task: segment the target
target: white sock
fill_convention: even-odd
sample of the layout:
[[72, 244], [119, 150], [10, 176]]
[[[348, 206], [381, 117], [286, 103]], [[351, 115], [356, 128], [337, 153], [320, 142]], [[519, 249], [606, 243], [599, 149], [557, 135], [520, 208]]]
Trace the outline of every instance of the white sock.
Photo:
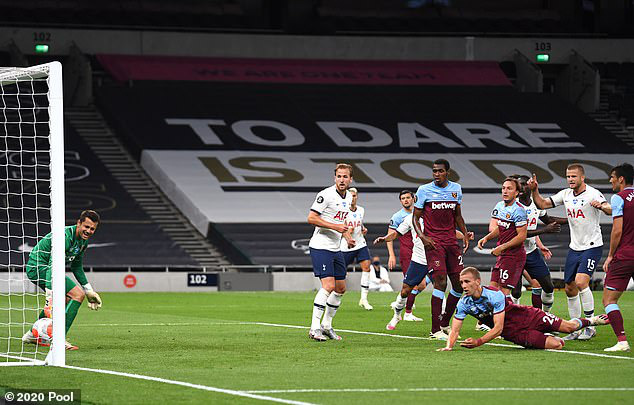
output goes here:
[[571, 319], [576, 318], [580, 318], [582, 310], [581, 309], [581, 305], [579, 297], [579, 295], [576, 295], [572, 297], [567, 297], [569, 314], [570, 318]]
[[325, 329], [330, 329], [332, 326], [332, 321], [340, 305], [343, 294], [335, 293], [337, 292], [332, 292], [328, 298], [326, 302], [326, 309], [321, 325]]
[[396, 300], [396, 304], [394, 307], [394, 316], [399, 316], [406, 305], [407, 297], [403, 298], [400, 293], [397, 296]]
[[520, 305], [520, 299], [518, 298], [513, 297], [515, 296], [511, 296], [511, 299], [514, 304], [519, 305]]
[[319, 329], [320, 327], [321, 319], [326, 307], [326, 303], [328, 298], [330, 294], [325, 289], [321, 288], [317, 293], [314, 300], [314, 304], [313, 308], [311, 326], [311, 330]]
[[589, 318], [594, 316], [594, 298], [592, 292], [589, 287], [584, 288], [586, 289], [581, 290], [579, 294], [585, 318]]
[[362, 272], [361, 277], [360, 285], [361, 289], [361, 300], [367, 300], [369, 288], [369, 283], [370, 273], [369, 271], [367, 272]]
[[542, 310], [546, 312], [550, 312], [552, 308], [554, 300], [554, 293], [547, 293], [542, 290], [541, 296], [542, 302]]

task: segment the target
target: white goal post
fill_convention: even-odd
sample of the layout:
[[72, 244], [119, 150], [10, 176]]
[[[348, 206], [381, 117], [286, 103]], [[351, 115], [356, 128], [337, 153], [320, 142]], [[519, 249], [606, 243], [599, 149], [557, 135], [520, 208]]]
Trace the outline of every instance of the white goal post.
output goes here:
[[[58, 61], [26, 68], [0, 66], [0, 365], [65, 365], [65, 248], [64, 232], [65, 222], [63, 96], [62, 65]], [[22, 335], [31, 329], [44, 305], [44, 291], [36, 286], [27, 278], [26, 267], [30, 251], [48, 232], [52, 233], [51, 263], [53, 338], [50, 348], [36, 344], [26, 344], [22, 340]]]

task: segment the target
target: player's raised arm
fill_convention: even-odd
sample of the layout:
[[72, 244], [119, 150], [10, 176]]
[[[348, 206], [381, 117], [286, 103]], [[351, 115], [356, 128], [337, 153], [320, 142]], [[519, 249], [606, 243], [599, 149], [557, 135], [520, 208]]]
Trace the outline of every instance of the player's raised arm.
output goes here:
[[555, 206], [551, 198], [545, 198], [540, 195], [538, 188], [538, 184], [536, 174], [533, 173], [532, 178], [527, 182], [528, 186], [531, 191], [531, 196], [534, 201], [536, 206], [540, 209], [545, 209], [552, 208]]

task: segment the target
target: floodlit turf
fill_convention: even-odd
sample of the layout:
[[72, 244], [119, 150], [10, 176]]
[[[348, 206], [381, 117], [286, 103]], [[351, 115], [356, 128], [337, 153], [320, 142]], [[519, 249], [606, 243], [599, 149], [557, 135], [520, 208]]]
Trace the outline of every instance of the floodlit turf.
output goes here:
[[[83, 305], [68, 338], [80, 347], [79, 351], [67, 352], [68, 365], [138, 374], [222, 389], [243, 391], [298, 390], [326, 389], [330, 392], [264, 392], [260, 394], [272, 398], [323, 404], [348, 403], [378, 404], [398, 401], [440, 403], [579, 403], [634, 403], [634, 353], [613, 353], [628, 359], [609, 358], [502, 347], [483, 347], [473, 350], [461, 349], [447, 353], [434, 352], [443, 342], [354, 333], [342, 331], [343, 341], [314, 342], [307, 338], [307, 329], [244, 323], [253, 322], [302, 326], [308, 326], [314, 293], [152, 293], [102, 294], [104, 308], [95, 313]], [[80, 389], [83, 403], [255, 403], [265, 403], [261, 400], [187, 387], [83, 371], [45, 367], [0, 367], [0, 387]], [[346, 294], [334, 322], [335, 329], [417, 337], [427, 337], [429, 330], [429, 293], [419, 296], [415, 313], [425, 319], [422, 323], [402, 322], [393, 333], [384, 329], [392, 314], [388, 305], [395, 297], [394, 293], [370, 294], [370, 301], [376, 309], [367, 312], [357, 306], [359, 293]], [[604, 354], [603, 348], [613, 345], [616, 340], [610, 326], [599, 328], [597, 337], [588, 342], [568, 342], [564, 351]], [[572, 391], [432, 391], [432, 389], [485, 388], [595, 388], [604, 390]], [[634, 293], [624, 293], [620, 304], [630, 336], [634, 336]], [[567, 314], [564, 292], [557, 292], [554, 312], [562, 317]], [[481, 336], [474, 329], [474, 319], [467, 318], [462, 336]], [[595, 293], [595, 299], [600, 309], [601, 293]], [[528, 303], [531, 294], [525, 294], [523, 302]], [[341, 392], [345, 390], [368, 390], [361, 392]]]

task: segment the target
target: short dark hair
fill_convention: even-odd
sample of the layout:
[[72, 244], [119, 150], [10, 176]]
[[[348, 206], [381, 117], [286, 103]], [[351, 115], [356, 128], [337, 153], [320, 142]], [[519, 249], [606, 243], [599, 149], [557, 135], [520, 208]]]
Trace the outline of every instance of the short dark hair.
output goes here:
[[481, 279], [481, 276], [479, 271], [474, 267], [466, 267], [461, 271], [460, 275], [471, 274], [476, 279]]
[[438, 165], [444, 165], [446, 171], [448, 171], [450, 170], [450, 166], [449, 162], [445, 159], [441, 159], [434, 160], [433, 164]]
[[80, 219], [79, 217], [80, 222], [84, 222], [86, 218], [90, 219], [91, 220], [97, 225], [100, 221], [100, 217], [98, 213], [96, 211], [92, 210], [84, 210], [80, 215]]
[[634, 180], [634, 168], [631, 164], [627, 163], [623, 163], [623, 164], [616, 166], [611, 169], [610, 173], [614, 173], [616, 177], [624, 177], [626, 185], [632, 185]]
[[402, 190], [399, 194], [399, 201], [401, 197], [402, 196], [406, 194], [410, 194], [413, 198], [414, 197], [414, 193], [410, 190]]
[[503, 181], [502, 185], [503, 184], [508, 181], [514, 183], [516, 187], [516, 191], [521, 191], [521, 187], [519, 182], [517, 178], [509, 177], [508, 177]]
[[528, 182], [530, 179], [530, 177], [526, 175], [514, 174], [510, 175], [507, 177], [512, 178], [518, 180], [522, 180], [526, 182]]

